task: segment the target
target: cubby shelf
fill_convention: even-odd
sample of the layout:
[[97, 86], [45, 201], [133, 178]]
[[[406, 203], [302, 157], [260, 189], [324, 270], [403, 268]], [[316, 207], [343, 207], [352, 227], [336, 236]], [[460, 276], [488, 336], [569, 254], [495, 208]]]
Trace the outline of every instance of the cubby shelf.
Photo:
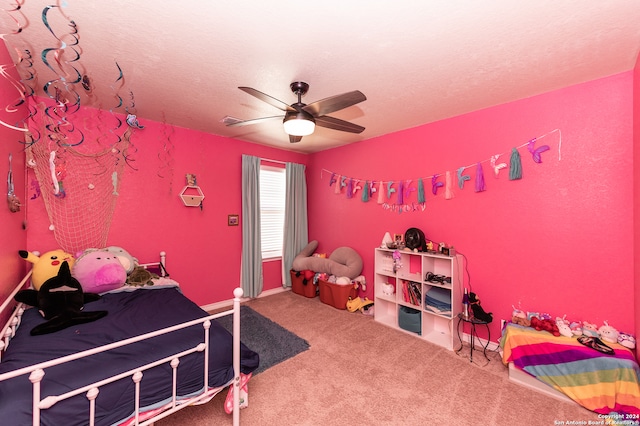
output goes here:
[[[390, 327], [409, 333], [450, 350], [454, 348], [455, 319], [462, 310], [462, 279], [459, 269], [462, 265], [461, 255], [451, 256], [429, 252], [414, 252], [406, 250], [397, 250], [376, 248], [374, 281], [375, 289], [375, 320]], [[419, 313], [420, 333], [403, 328], [403, 320], [399, 318], [402, 306], [414, 309], [415, 315]], [[443, 309], [442, 305], [438, 308], [425, 301], [428, 294], [435, 306], [434, 298], [440, 302], [451, 302], [451, 310]], [[427, 280], [428, 273], [435, 275], [436, 280]], [[393, 293], [389, 294], [389, 289], [393, 289]], [[398, 260], [394, 259], [394, 252]], [[436, 281], [442, 278], [442, 282]]]

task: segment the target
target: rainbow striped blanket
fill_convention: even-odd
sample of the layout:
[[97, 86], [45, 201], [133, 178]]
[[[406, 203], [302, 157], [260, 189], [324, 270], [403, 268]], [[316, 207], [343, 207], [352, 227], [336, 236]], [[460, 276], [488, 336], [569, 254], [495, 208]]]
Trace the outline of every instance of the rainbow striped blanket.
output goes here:
[[626, 413], [640, 414], [640, 386], [639, 382], [640, 368], [632, 351], [616, 343], [607, 345], [614, 349], [615, 355], [607, 355], [579, 343], [576, 337], [571, 338], [563, 336], [556, 337], [545, 331], [537, 331], [533, 328], [507, 323], [503, 331], [501, 342], [504, 363], [513, 362], [515, 366], [561, 392], [587, 409], [601, 414], [618, 413]]

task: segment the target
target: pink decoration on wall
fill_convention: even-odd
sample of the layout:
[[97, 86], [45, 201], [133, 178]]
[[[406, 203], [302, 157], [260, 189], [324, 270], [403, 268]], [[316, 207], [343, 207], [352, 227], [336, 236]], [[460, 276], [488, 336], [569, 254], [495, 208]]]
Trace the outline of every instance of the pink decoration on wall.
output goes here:
[[475, 193], [476, 192], [480, 192], [485, 191], [485, 183], [483, 169], [481, 164], [482, 163], [478, 162], [476, 168]]
[[381, 181], [380, 180], [379, 185], [377, 190], [378, 194], [377, 201], [378, 204], [382, 204], [384, 203], [384, 199], [383, 182]]
[[337, 194], [339, 194], [341, 191], [341, 178], [343, 178], [339, 175], [338, 175], [336, 183], [334, 188], [334, 192]]
[[454, 196], [452, 178], [451, 172], [447, 171], [445, 175], [445, 199], [449, 200], [453, 198]]

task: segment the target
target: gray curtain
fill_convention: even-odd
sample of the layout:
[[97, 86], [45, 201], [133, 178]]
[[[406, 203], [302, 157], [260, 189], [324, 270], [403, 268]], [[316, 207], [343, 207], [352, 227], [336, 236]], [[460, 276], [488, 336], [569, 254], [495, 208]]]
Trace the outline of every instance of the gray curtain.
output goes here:
[[263, 276], [261, 242], [260, 203], [260, 158], [252, 156], [242, 155], [242, 251], [241, 274], [241, 285], [245, 297], [255, 298], [263, 291]]
[[285, 210], [283, 241], [283, 256], [282, 260], [283, 272], [283, 287], [291, 287], [291, 279], [289, 271], [296, 256], [308, 243], [307, 193], [307, 189], [305, 173], [305, 166], [300, 164], [286, 163], [286, 187]]

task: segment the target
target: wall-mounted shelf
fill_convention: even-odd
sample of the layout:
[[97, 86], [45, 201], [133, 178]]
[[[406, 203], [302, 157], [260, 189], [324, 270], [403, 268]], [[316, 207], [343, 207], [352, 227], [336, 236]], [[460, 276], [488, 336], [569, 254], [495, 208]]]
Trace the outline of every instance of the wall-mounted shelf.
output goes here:
[[186, 185], [182, 190], [179, 195], [183, 202], [185, 206], [192, 207], [197, 207], [201, 206], [202, 202], [205, 197], [202, 191], [199, 186]]

